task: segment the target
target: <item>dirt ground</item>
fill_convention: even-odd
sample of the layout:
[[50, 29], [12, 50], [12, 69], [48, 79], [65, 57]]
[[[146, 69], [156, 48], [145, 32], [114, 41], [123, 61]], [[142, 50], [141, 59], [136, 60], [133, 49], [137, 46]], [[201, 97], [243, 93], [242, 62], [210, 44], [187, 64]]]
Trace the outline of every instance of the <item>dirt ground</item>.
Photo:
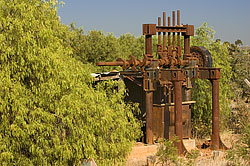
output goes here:
[[[127, 160], [126, 166], [162, 166], [162, 164], [155, 164], [157, 163], [157, 159], [155, 155], [159, 146], [159, 144], [151, 145], [145, 145], [142, 143], [136, 143], [132, 151]], [[205, 149], [197, 148], [200, 152], [198, 158], [195, 158], [197, 159], [191, 161], [191, 160], [184, 157], [180, 157], [182, 162], [177, 165], [181, 165], [206, 166], [229, 166], [230, 164], [228, 160], [226, 158], [226, 151], [220, 150], [215, 151], [211, 150], [208, 148]], [[231, 148], [234, 142], [236, 142], [239, 137], [239, 135], [233, 134], [229, 132], [225, 133], [221, 133], [221, 138], [222, 142], [227, 146], [225, 147]], [[195, 140], [196, 146], [199, 147], [207, 140]], [[242, 166], [247, 165], [242, 162]]]

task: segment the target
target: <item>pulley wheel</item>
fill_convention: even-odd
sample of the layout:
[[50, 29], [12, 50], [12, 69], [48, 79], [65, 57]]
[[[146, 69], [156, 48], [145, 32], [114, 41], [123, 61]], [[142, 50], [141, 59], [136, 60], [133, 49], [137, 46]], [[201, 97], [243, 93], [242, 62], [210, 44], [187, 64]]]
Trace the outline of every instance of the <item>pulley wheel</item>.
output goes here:
[[199, 46], [193, 46], [190, 48], [190, 52], [192, 56], [193, 57], [194, 57], [198, 59], [198, 66], [201, 67], [212, 67], [213, 61], [212, 62], [212, 57], [210, 53], [205, 47]]

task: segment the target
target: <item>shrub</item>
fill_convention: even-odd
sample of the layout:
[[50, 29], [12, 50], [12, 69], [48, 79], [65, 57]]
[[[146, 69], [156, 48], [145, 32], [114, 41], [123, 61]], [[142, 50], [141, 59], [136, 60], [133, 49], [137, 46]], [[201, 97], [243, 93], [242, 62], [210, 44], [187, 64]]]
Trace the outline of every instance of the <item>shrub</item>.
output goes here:
[[[140, 136], [140, 125], [131, 112], [136, 108], [123, 102], [124, 88], [117, 92], [110, 92], [112, 88], [104, 89], [100, 84], [97, 89], [92, 89], [92, 80], [89, 67], [72, 57], [72, 48], [63, 38], [70, 33], [68, 28], [60, 23], [58, 19], [57, 12], [58, 1], [54, 0], [49, 1], [31, 0], [0, 1], [0, 75], [0, 163], [3, 165], [78, 165], [81, 159], [86, 159], [93, 158], [97, 161], [98, 165], [111, 165], [118, 161], [123, 161], [132, 146], [132, 142]], [[119, 83], [113, 82], [109, 82], [106, 87], [111, 87]]]
[[156, 156], [157, 156], [159, 161], [160, 161], [160, 163], [169, 165], [171, 163], [176, 163], [178, 159], [178, 153], [177, 153], [178, 151], [175, 145], [174, 144], [175, 141], [178, 141], [177, 137], [174, 137], [173, 140], [170, 140], [164, 139], [163, 143], [161, 144], [157, 151]]

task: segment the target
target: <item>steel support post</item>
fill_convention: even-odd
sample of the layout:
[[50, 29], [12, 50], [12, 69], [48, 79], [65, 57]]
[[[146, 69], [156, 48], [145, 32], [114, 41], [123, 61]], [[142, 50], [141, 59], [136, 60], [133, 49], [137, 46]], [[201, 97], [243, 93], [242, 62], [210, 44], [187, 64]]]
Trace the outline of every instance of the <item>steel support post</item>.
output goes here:
[[[146, 93], [146, 143], [149, 144], [153, 144], [153, 140], [152, 123], [152, 119], [153, 103], [153, 91], [150, 90], [150, 86], [149, 88], [148, 86], [149, 90], [149, 91], [144, 92]], [[145, 38], [145, 50], [148, 57], [151, 57], [152, 55], [152, 35], [146, 35]]]
[[181, 81], [177, 80], [179, 81], [174, 81], [174, 85], [175, 103], [175, 133], [179, 140], [180, 141], [175, 143], [177, 147], [179, 155], [183, 153], [183, 134], [182, 117], [182, 81]]
[[146, 35], [145, 38], [145, 46], [146, 54], [152, 56], [152, 35]]
[[186, 60], [191, 56], [190, 53], [190, 36], [184, 35], [184, 52], [183, 59]]
[[153, 92], [151, 91], [147, 91], [146, 94], [146, 143], [149, 144], [153, 144], [153, 139], [152, 124], [152, 118], [153, 102]]
[[[190, 53], [190, 37], [185, 35], [184, 38], [184, 52], [183, 59], [186, 60], [191, 56]], [[187, 88], [189, 89], [185, 89], [185, 101], [191, 101], [191, 89]]]
[[220, 142], [219, 133], [219, 79], [213, 79], [211, 80], [212, 86], [212, 134], [211, 138], [212, 142], [212, 149], [219, 149], [219, 140]]

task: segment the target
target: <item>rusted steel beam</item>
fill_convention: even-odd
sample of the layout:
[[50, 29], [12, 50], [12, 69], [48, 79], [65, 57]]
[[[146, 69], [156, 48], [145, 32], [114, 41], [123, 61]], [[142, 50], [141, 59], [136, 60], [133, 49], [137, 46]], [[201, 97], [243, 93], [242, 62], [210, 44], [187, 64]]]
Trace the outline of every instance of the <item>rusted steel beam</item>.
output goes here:
[[215, 79], [220, 79], [220, 68], [211, 68], [205, 67], [207, 68], [199, 68], [199, 73], [198, 78], [203, 79], [210, 79], [208, 80]]
[[[178, 60], [180, 60], [182, 53], [181, 49], [181, 45], [180, 32], [177, 32], [177, 41], [178, 55]], [[181, 11], [177, 10], [177, 25], [179, 28], [180, 24], [180, 12]]]
[[175, 133], [179, 140], [179, 142], [176, 142], [176, 145], [178, 150], [178, 154], [182, 154], [183, 152], [183, 148], [182, 144], [183, 134], [182, 117], [182, 81], [174, 81], [174, 86], [175, 108]]
[[220, 68], [200, 68], [200, 74], [199, 78], [205, 79], [209, 79], [211, 81], [212, 87], [212, 133], [211, 137], [212, 143], [211, 148], [214, 149], [219, 149], [220, 147], [219, 126], [219, 86], [220, 72]]
[[126, 78], [140, 87], [142, 87], [142, 83], [136, 79], [134, 79], [136, 78], [131, 76], [125, 75], [124, 74], [124, 78]]
[[187, 32], [186, 28], [181, 26], [179, 27], [173, 27], [169, 26], [171, 27], [167, 26], [156, 26], [156, 32], [171, 32], [169, 33], [174, 32], [183, 32], [183, 33]]
[[170, 22], [171, 18], [169, 16], [168, 18], [168, 26], [156, 26], [156, 32], [161, 31], [161, 32], [166, 30], [169, 29], [171, 33], [173, 29], [174, 30], [177, 30], [174, 32], [179, 32], [177, 31], [183, 32], [187, 32], [187, 27], [191, 25], [186, 26], [188, 25], [173, 26], [175, 27], [171, 26], [171, 20]]
[[[174, 31], [173, 33], [173, 38], [172, 36], [173, 44], [172, 42], [173, 48], [174, 50], [176, 46], [175, 33]], [[171, 26], [175, 27], [175, 11], [173, 11], [172, 14], [172, 23], [173, 25]]]
[[168, 103], [169, 103], [173, 102], [171, 100], [171, 95], [172, 97], [171, 92], [171, 85], [169, 85], [168, 88]]
[[[168, 32], [168, 48], [170, 48], [171, 44], [171, 34], [172, 33]], [[170, 27], [171, 25], [171, 19], [172, 18], [168, 17], [168, 27]], [[158, 30], [163, 30], [164, 29], [165, 30], [166, 30], [166, 26], [165, 29], [164, 28], [163, 26], [163, 29], [160, 29], [156, 28]], [[159, 26], [159, 28], [160, 28], [160, 27]], [[169, 29], [170, 28], [168, 28], [168, 29]], [[169, 49], [169, 51], [170, 51], [170, 50]]]
[[220, 142], [219, 133], [219, 79], [213, 79], [211, 80], [212, 86], [212, 134], [211, 138], [212, 142], [211, 148], [217, 150], [215, 149], [219, 149], [219, 140]]
[[[146, 104], [146, 143], [151, 144], [153, 144], [153, 139], [152, 122], [153, 124], [152, 120], [153, 104], [153, 91], [150, 90], [145, 92], [146, 96], [145, 95], [146, 101], [145, 100]], [[145, 51], [146, 55], [152, 55], [152, 35], [146, 35], [145, 38]], [[150, 56], [149, 58], [151, 58]]]
[[186, 28], [186, 33], [185, 31], [184, 35], [189, 36], [193, 36], [194, 34], [194, 26], [192, 25], [184, 25], [182, 26]]
[[142, 78], [143, 77], [143, 73], [139, 71], [135, 72], [137, 71], [120, 71], [120, 75], [135, 76], [133, 77]]
[[[161, 32], [158, 32], [158, 45], [161, 45]], [[158, 17], [158, 26], [161, 26], [161, 17]]]
[[176, 71], [172, 71], [171, 76], [172, 74], [171, 79], [173, 81], [174, 87], [174, 100], [175, 106], [174, 104], [175, 116], [175, 133], [179, 140], [179, 142], [175, 142], [175, 144], [178, 150], [178, 154], [180, 155], [183, 154], [184, 150], [183, 143], [183, 128], [182, 121], [183, 123], [182, 116], [182, 84], [184, 77], [183, 70], [174, 70]]
[[183, 25], [175, 26], [171, 26], [170, 21], [170, 17], [168, 17], [168, 26], [156, 26], [155, 29], [156, 32], [181, 32], [186, 33], [182, 35], [193, 36], [194, 34], [194, 26], [192, 25]]
[[156, 24], [143, 24], [143, 35], [156, 35]]
[[[166, 48], [166, 32], [163, 32], [163, 50], [167, 49]], [[163, 12], [163, 26], [166, 26], [166, 12]]]
[[153, 103], [153, 92], [151, 91], [147, 91], [146, 94], [146, 143], [149, 144], [153, 144], [153, 135], [152, 126], [153, 121], [152, 117]]
[[[164, 49], [162, 45], [161, 36], [161, 32], [158, 32], [158, 41], [157, 50], [158, 58], [160, 59], [162, 55], [163, 49]], [[161, 17], [158, 17], [158, 26], [161, 26]]]
[[180, 26], [180, 10], [177, 10], [177, 25]]
[[190, 50], [190, 36], [186, 36], [185, 34], [184, 39], [184, 52], [183, 59], [186, 60], [190, 57], [191, 57]]
[[152, 35], [146, 35], [145, 38], [145, 43], [146, 55], [150, 58], [152, 58], [153, 57], [152, 52]]

